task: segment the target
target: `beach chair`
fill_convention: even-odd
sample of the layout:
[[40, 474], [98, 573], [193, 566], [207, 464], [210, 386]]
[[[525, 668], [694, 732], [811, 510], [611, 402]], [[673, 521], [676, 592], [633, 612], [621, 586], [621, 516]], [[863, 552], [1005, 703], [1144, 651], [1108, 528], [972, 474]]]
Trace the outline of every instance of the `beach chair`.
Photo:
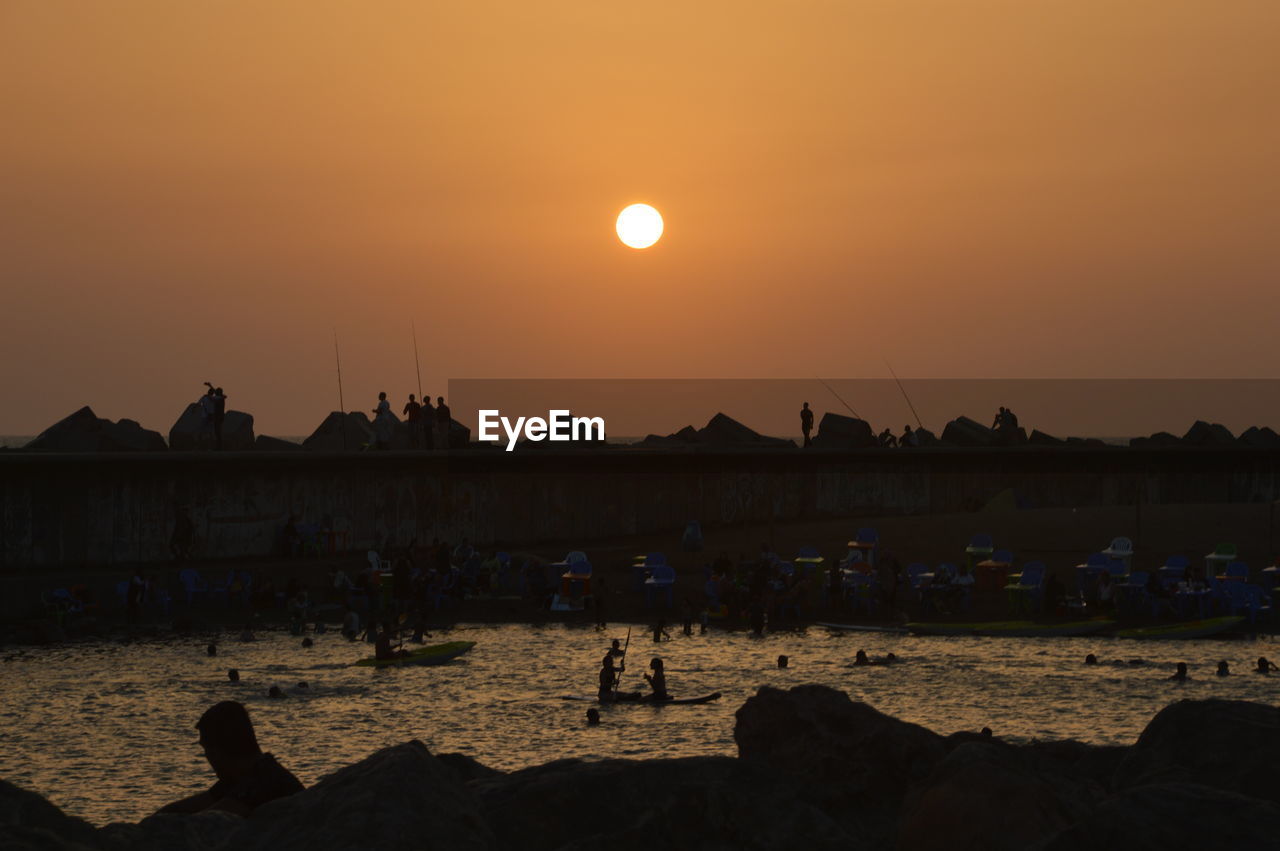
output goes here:
[[879, 538], [877, 530], [872, 527], [862, 527], [857, 530], [853, 539], [847, 542], [847, 547], [852, 551], [859, 552], [870, 570], [874, 568], [876, 561], [876, 554]]
[[1042, 561], [1034, 561], [1026, 564], [1016, 581], [1006, 585], [1005, 590], [1008, 595], [1013, 613], [1029, 615], [1038, 610], [1042, 597], [1046, 568]]
[[1239, 583], [1248, 583], [1249, 575], [1249, 568], [1245, 562], [1235, 561], [1228, 564], [1225, 569], [1223, 574], [1232, 584]]
[[825, 559], [820, 554], [818, 548], [811, 546], [801, 546], [798, 550], [797, 556], [793, 560], [794, 563], [800, 565], [806, 577], [812, 577], [814, 573], [821, 565], [825, 563]]
[[1145, 609], [1147, 602], [1147, 596], [1146, 586], [1148, 579], [1148, 571], [1132, 571], [1129, 575], [1126, 582], [1116, 584], [1115, 588], [1117, 608], [1120, 613], [1136, 613]]
[[1111, 558], [1120, 560], [1124, 562], [1127, 568], [1131, 568], [1134, 551], [1132, 541], [1126, 537], [1117, 537], [1113, 539], [1108, 547], [1101, 552]]
[[1107, 567], [1110, 560], [1108, 555], [1102, 552], [1088, 554], [1085, 563], [1076, 565], [1077, 590], [1082, 597], [1093, 598], [1096, 587], [1098, 575], [1107, 571]]
[[202, 579], [198, 571], [192, 567], [188, 567], [179, 572], [179, 581], [183, 588], [185, 598], [188, 605], [193, 604], [197, 595], [203, 594], [207, 595], [208, 589], [207, 583]]
[[1186, 556], [1174, 555], [1167, 558], [1164, 565], [1158, 569], [1161, 585], [1167, 590], [1173, 590], [1184, 578], [1190, 561]]
[[973, 555], [977, 555], [985, 557], [991, 555], [994, 551], [993, 540], [991, 535], [984, 533], [974, 533], [965, 549], [966, 554]]
[[636, 557], [632, 566], [633, 590], [640, 591], [645, 588], [645, 581], [651, 573], [652, 569], [660, 565], [667, 565], [665, 553], [655, 551]]
[[1229, 543], [1219, 543], [1213, 552], [1205, 555], [1205, 575], [1208, 580], [1221, 574], [1225, 566], [1237, 560], [1238, 552], [1235, 544]]
[[845, 580], [845, 595], [855, 610], [862, 608], [869, 616], [874, 613], [877, 601], [874, 578], [870, 575], [856, 572], [848, 575]]

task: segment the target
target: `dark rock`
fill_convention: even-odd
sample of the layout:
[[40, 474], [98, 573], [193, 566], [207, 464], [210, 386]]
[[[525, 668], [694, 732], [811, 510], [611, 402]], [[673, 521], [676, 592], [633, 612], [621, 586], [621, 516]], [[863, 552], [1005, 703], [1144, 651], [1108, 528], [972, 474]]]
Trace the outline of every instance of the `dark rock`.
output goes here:
[[582, 762], [568, 759], [474, 783], [488, 823], [494, 827], [500, 848], [545, 851], [556, 849], [660, 851], [682, 849], [845, 849], [867, 847], [804, 798], [799, 786], [762, 767], [726, 757], [695, 757], [669, 760]]
[[941, 440], [932, 432], [927, 429], [921, 428], [917, 428], [914, 433], [916, 434], [919, 447], [928, 447], [941, 445]]
[[[169, 448], [186, 451], [211, 449], [215, 446], [212, 423], [206, 421], [199, 403], [190, 403], [169, 431]], [[226, 410], [222, 427], [222, 446], [224, 451], [246, 451], [254, 448], [253, 418], [250, 414], [233, 410]]]
[[1175, 447], [1181, 445], [1181, 440], [1176, 436], [1170, 433], [1164, 431], [1155, 433], [1148, 437], [1136, 437], [1131, 439], [1129, 443], [1130, 447], [1139, 448], [1161, 449]]
[[1280, 803], [1280, 786], [1275, 779], [1276, 766], [1280, 764], [1280, 708], [1250, 702], [1212, 699], [1179, 701], [1162, 709], [1146, 727], [1117, 770], [1115, 777], [1116, 788], [1124, 788], [1153, 783], [1192, 782]]
[[253, 449], [261, 451], [294, 451], [303, 449], [302, 445], [294, 442], [274, 437], [263, 435], [259, 435], [255, 439]]
[[434, 755], [436, 759], [451, 769], [462, 782], [467, 782], [474, 780], [488, 779], [504, 775], [503, 772], [485, 765], [471, 757], [460, 753], [442, 753]]
[[[260, 806], [226, 842], [225, 848], [247, 851], [375, 848], [388, 851], [418, 851], [422, 849], [497, 849], [493, 834], [481, 818], [477, 796], [461, 782], [453, 769], [432, 756], [420, 742], [413, 741], [379, 751], [358, 763], [335, 772], [304, 791]], [[538, 816], [548, 821], [547, 812]]]
[[1030, 445], [1041, 446], [1058, 446], [1065, 445], [1065, 441], [1036, 429], [1034, 429], [1027, 441]]
[[1251, 426], [1237, 438], [1239, 444], [1246, 446], [1258, 448], [1280, 448], [1280, 435], [1268, 427], [1261, 427]]
[[0, 848], [8, 849], [73, 849], [97, 847], [97, 832], [93, 826], [79, 819], [66, 815], [56, 806], [37, 794], [0, 779]]
[[1018, 851], [1052, 837], [1082, 818], [1103, 795], [1103, 787], [1086, 778], [1074, 776], [1052, 760], [1039, 759], [1035, 753], [1002, 743], [969, 741], [953, 749], [922, 784], [910, 792], [904, 801], [897, 847], [901, 851], [951, 851], [955, 849], [985, 849]]
[[136, 825], [121, 823], [110, 824], [98, 831], [98, 844], [106, 851], [169, 851], [174, 848], [195, 851], [216, 851], [226, 847], [226, 841], [244, 825], [244, 819], [238, 815], [215, 811], [196, 814], [157, 814], [144, 819]]
[[873, 448], [879, 445], [878, 441], [870, 424], [863, 420], [828, 412], [822, 416], [817, 433], [812, 440], [813, 447], [828, 449], [844, 449]]
[[1233, 445], [1236, 440], [1230, 431], [1220, 424], [1215, 423], [1211, 424], [1197, 420], [1183, 437], [1182, 442], [1187, 445], [1212, 447]]
[[471, 430], [466, 426], [456, 420], [451, 419], [449, 431], [449, 449], [453, 450], [460, 449], [467, 449], [470, 443], [471, 437]]
[[676, 432], [665, 436], [653, 434], [647, 435], [644, 439], [633, 445], [651, 448], [677, 448], [697, 445], [700, 439], [697, 431], [693, 426], [689, 425]]
[[861, 802], [894, 814], [908, 788], [924, 779], [946, 752], [942, 737], [925, 728], [886, 716], [865, 703], [854, 703], [846, 694], [824, 686], [808, 685], [784, 691], [764, 686], [737, 711], [734, 735], [741, 759], [798, 777], [815, 787], [816, 800], [836, 807]]
[[1094, 449], [1101, 448], [1105, 448], [1109, 445], [1104, 441], [1098, 438], [1067, 437], [1065, 441], [1066, 446], [1085, 448], [1090, 448]]
[[789, 440], [764, 436], [722, 413], [716, 413], [704, 427], [697, 432], [699, 444], [710, 446], [794, 447], [794, 443]]
[[996, 445], [998, 441], [996, 432], [967, 417], [962, 416], [947, 423], [942, 436], [942, 441], [949, 445], [963, 447], [988, 447]]
[[62, 452], [162, 451], [166, 448], [164, 440], [158, 432], [144, 429], [136, 421], [125, 419], [115, 422], [97, 417], [89, 406], [85, 406], [47, 429], [23, 448], [28, 450]]
[[1280, 823], [1280, 807], [1274, 803], [1190, 783], [1171, 783], [1146, 785], [1122, 791], [1105, 800], [1090, 813], [1046, 843], [1035, 847], [1041, 851], [1199, 851], [1212, 848], [1247, 849], [1275, 849], [1280, 846], [1276, 828]]
[[372, 426], [367, 416], [360, 412], [332, 412], [302, 444], [306, 450], [330, 452], [359, 451], [373, 445], [374, 437]]

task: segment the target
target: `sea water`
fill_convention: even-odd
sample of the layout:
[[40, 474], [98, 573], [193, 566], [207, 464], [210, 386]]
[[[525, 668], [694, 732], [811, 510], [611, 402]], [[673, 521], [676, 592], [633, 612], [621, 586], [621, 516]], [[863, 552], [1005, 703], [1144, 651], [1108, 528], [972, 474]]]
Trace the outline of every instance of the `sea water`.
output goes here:
[[[350, 665], [372, 649], [331, 633], [313, 637], [315, 647], [303, 649], [300, 637], [269, 631], [248, 643], [223, 635], [216, 658], [206, 655], [207, 636], [131, 642], [106, 641], [8, 650], [0, 667], [0, 778], [45, 795], [64, 810], [96, 824], [139, 820], [167, 802], [205, 788], [213, 781], [193, 727], [203, 710], [219, 700], [238, 699], [248, 706], [262, 745], [308, 784], [385, 746], [419, 738], [435, 752], [458, 751], [506, 771], [571, 756], [586, 759], [734, 755], [734, 713], [759, 687], [825, 683], [892, 715], [944, 733], [990, 727], [996, 735], [1017, 742], [1070, 738], [1097, 744], [1131, 744], [1158, 709], [1179, 698], [1234, 698], [1275, 704], [1280, 698], [1280, 675], [1262, 676], [1250, 671], [1258, 655], [1280, 656], [1280, 648], [1267, 639], [1151, 643], [1109, 638], [965, 638], [834, 632], [818, 627], [757, 637], [742, 633], [678, 634], [657, 645], [642, 625], [632, 628], [622, 688], [637, 691], [652, 656], [665, 659], [669, 691], [677, 697], [723, 692], [719, 702], [692, 706], [622, 705], [602, 708], [601, 726], [585, 726], [586, 702], [561, 700], [562, 695], [592, 696], [610, 638], [626, 639], [625, 624], [604, 630], [556, 625], [462, 625], [430, 639], [476, 641], [473, 651], [444, 666], [377, 669]], [[901, 661], [888, 667], [853, 667], [852, 660], [860, 647], [874, 658], [893, 652]], [[1193, 680], [1180, 685], [1166, 680], [1178, 660], [1188, 662]], [[1221, 658], [1231, 663], [1232, 677], [1213, 675]], [[273, 684], [290, 694], [283, 700], [265, 696]], [[241, 682], [230, 683], [225, 672], [234, 666]], [[791, 657], [787, 669], [776, 667], [779, 654]], [[1082, 665], [1092, 651], [1103, 664]]]

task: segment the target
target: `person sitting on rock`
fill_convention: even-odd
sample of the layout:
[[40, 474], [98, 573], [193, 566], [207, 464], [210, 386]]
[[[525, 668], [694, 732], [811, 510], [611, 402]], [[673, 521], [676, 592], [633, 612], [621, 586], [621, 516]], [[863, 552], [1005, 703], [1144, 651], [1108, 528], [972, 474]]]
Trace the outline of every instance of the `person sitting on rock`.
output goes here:
[[644, 679], [649, 683], [653, 692], [648, 696], [648, 700], [655, 701], [667, 701], [672, 697], [667, 693], [663, 660], [657, 656], [651, 660], [650, 667], [653, 673], [644, 675]]
[[1187, 665], [1184, 661], [1177, 663], [1176, 672], [1168, 678], [1171, 681], [1186, 681], [1189, 679], [1187, 671]]
[[273, 755], [260, 749], [252, 723], [244, 705], [235, 701], [225, 701], [216, 704], [205, 712], [196, 725], [205, 755], [219, 780], [209, 789], [161, 808], [160, 813], [190, 814], [211, 810], [219, 810], [245, 816], [264, 803], [305, 790], [303, 784], [277, 761]]
[[898, 446], [904, 448], [919, 446], [919, 438], [910, 425], [906, 424], [904, 427], [904, 432], [898, 440]]
[[886, 448], [896, 448], [898, 444], [898, 439], [887, 426], [878, 436], [878, 441], [880, 446]]

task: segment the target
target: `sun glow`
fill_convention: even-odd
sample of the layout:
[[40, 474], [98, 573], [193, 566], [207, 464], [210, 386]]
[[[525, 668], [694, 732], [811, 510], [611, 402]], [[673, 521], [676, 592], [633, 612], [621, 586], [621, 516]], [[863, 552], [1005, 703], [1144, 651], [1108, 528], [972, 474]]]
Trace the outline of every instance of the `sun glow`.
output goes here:
[[654, 207], [646, 204], [632, 204], [621, 211], [616, 221], [616, 231], [620, 240], [628, 246], [637, 249], [649, 248], [661, 238], [664, 228], [662, 216]]

